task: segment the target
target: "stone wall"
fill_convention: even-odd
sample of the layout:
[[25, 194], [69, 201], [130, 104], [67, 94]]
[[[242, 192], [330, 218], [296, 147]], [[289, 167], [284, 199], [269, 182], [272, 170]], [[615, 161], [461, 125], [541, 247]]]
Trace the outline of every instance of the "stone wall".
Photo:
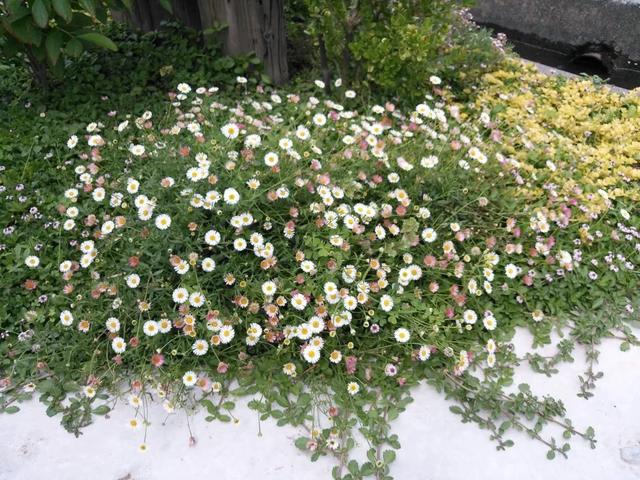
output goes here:
[[632, 60], [640, 60], [640, 2], [605, 0], [477, 0], [477, 6], [473, 10], [474, 18], [481, 23], [494, 24], [524, 33], [533, 35], [556, 42], [566, 43], [578, 47], [589, 44], [604, 44]]
[[608, 65], [612, 77], [630, 77], [633, 84], [640, 75], [640, 0], [477, 0], [476, 6], [472, 11], [474, 18], [478, 23], [506, 33], [510, 38], [519, 42], [524, 49], [537, 46], [548, 50], [549, 55], [563, 55], [568, 58], [585, 52], [585, 50], [601, 48], [607, 52], [605, 61]]

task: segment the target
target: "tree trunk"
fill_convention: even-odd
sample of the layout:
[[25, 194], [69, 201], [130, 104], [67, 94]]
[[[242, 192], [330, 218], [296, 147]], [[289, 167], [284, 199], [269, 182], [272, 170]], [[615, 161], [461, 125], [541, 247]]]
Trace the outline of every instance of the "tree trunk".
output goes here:
[[318, 38], [319, 48], [319, 53], [320, 63], [323, 81], [325, 85], [324, 89], [327, 94], [331, 94], [331, 71], [330, 71], [324, 38], [321, 33]]
[[49, 78], [47, 64], [37, 59], [30, 47], [27, 47], [26, 50], [27, 57], [29, 61], [29, 66], [36, 81], [36, 82], [41, 89], [44, 94], [48, 96], [49, 90]]
[[286, 51], [286, 35], [284, 13], [284, 0], [199, 0], [200, 11], [203, 30], [212, 27], [217, 23], [223, 23], [229, 26], [221, 35], [225, 53], [232, 55], [253, 52], [264, 63], [267, 74], [271, 77], [275, 84], [282, 84], [288, 80], [288, 69]]

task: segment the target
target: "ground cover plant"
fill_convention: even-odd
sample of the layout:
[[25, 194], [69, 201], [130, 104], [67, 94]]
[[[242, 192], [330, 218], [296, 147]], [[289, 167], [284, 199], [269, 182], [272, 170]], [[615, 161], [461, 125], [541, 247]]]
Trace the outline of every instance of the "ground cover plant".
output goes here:
[[[560, 422], [568, 438], [578, 434], [593, 442], [593, 430], [577, 431], [565, 417], [561, 401], [535, 395], [523, 386], [518, 394], [500, 392], [510, 381], [515, 359], [507, 346], [516, 325], [532, 328], [539, 343], [547, 340], [550, 329], [569, 322], [571, 310], [588, 309], [573, 321], [593, 343], [616, 330], [626, 343], [637, 341], [624, 322], [632, 315], [638, 250], [637, 212], [632, 201], [638, 193], [633, 177], [613, 174], [606, 185], [584, 180], [575, 162], [551, 161], [529, 168], [508, 155], [511, 144], [500, 139], [500, 113], [456, 105], [435, 76], [424, 102], [404, 114], [389, 103], [358, 112], [348, 107], [358, 93], [347, 91], [341, 100], [324, 98], [321, 89], [304, 95], [246, 88], [243, 77], [231, 93], [180, 83], [163, 113], [117, 114], [96, 119], [67, 139], [56, 152], [58, 189], [50, 204], [39, 186], [20, 183], [20, 168], [4, 168], [3, 296], [13, 299], [3, 313], [4, 410], [15, 411], [16, 403], [35, 389], [71, 431], [87, 423], [92, 413], [106, 413], [113, 398], [123, 394], [136, 407], [150, 397], [163, 399], [168, 410], [204, 405], [213, 420], [231, 421], [234, 395], [257, 394], [251, 404], [263, 417], [307, 427], [308, 433], [295, 443], [315, 456], [332, 453], [341, 461], [334, 475], [386, 477], [399, 441], [388, 425], [410, 401], [410, 387], [425, 378], [461, 403], [453, 411], [488, 428], [501, 449], [512, 444], [504, 435], [510, 427], [523, 428], [549, 446], [549, 456], [566, 453], [569, 444], [541, 436], [544, 423]], [[348, 461], [356, 424], [373, 447], [364, 463]], [[558, 193], [549, 183], [558, 170], [576, 180], [579, 191]], [[617, 313], [606, 321], [592, 319], [605, 306]], [[538, 359], [530, 359], [540, 370], [549, 367]], [[510, 111], [498, 103], [495, 112]]]
[[[411, 387], [425, 380], [452, 399], [452, 412], [486, 429], [499, 450], [513, 445], [508, 432], [519, 429], [545, 445], [548, 458], [567, 455], [573, 437], [595, 446], [595, 432], [589, 425], [573, 426], [561, 401], [513, 384], [513, 367], [526, 360], [537, 371], [550, 375], [573, 356], [576, 344], [586, 344], [589, 363], [579, 394], [588, 399], [597, 381], [597, 344], [605, 337], [617, 337], [623, 350], [638, 342], [630, 326], [637, 320], [639, 234], [639, 97], [614, 94], [590, 81], [550, 80], [511, 60], [461, 89], [434, 74], [421, 79], [418, 101], [388, 100], [332, 81], [330, 95], [324, 81], [301, 81], [279, 89], [258, 82], [250, 58], [223, 60], [189, 71], [191, 48], [167, 32], [136, 38], [122, 29], [119, 54], [88, 53], [66, 67], [77, 71], [71, 93], [32, 104], [28, 91], [10, 105], [11, 132], [3, 131], [0, 143], [0, 295], [0, 392], [0, 411], [15, 414], [21, 402], [35, 395], [74, 433], [122, 400], [134, 408], [130, 425], [142, 433], [154, 426], [146, 414], [148, 401], [162, 402], [168, 414], [204, 408], [210, 421], [234, 422], [235, 397], [248, 396], [260, 419], [300, 427], [296, 445], [315, 459], [324, 454], [337, 458], [333, 478], [389, 478], [400, 441], [391, 424], [411, 401]], [[555, 355], [516, 357], [510, 344], [517, 326], [530, 329], [537, 345], [551, 342], [552, 332], [565, 334]], [[110, 73], [128, 65], [126, 56], [157, 48], [131, 75], [112, 85]], [[72, 96], [91, 100], [75, 105]]]

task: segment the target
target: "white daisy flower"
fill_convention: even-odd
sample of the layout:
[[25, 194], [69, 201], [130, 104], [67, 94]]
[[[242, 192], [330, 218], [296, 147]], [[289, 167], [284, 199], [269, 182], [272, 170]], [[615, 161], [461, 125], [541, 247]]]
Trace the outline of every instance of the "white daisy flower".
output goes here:
[[264, 157], [264, 164], [270, 167], [273, 167], [277, 165], [279, 161], [279, 159], [278, 155], [274, 152], [268, 152]]
[[218, 245], [220, 243], [221, 237], [218, 231], [212, 229], [212, 230], [207, 231], [205, 235], [205, 242], [207, 245], [214, 246]]
[[292, 297], [291, 301], [291, 305], [297, 310], [304, 310], [308, 303], [305, 296], [301, 293], [297, 293]]
[[109, 317], [106, 322], [106, 326], [107, 330], [111, 333], [115, 333], [119, 331], [120, 327], [120, 322], [117, 318], [113, 317]]
[[326, 116], [322, 113], [318, 113], [313, 116], [313, 123], [317, 126], [323, 126], [326, 124], [327, 120]]
[[226, 138], [229, 139], [234, 139], [238, 137], [240, 130], [237, 125], [233, 123], [231, 123], [224, 125], [221, 129], [221, 131]]
[[343, 355], [342, 354], [339, 350], [335, 350], [330, 353], [329, 358], [330, 362], [334, 363], [335, 364], [339, 363], [342, 359]]
[[208, 343], [204, 340], [198, 339], [200, 340], [196, 340], [192, 346], [192, 352], [197, 356], [201, 356], [207, 353], [209, 347]]
[[343, 302], [344, 308], [350, 311], [353, 311], [357, 307], [358, 303], [356, 298], [350, 295], [348, 295], [343, 298]]
[[485, 317], [484, 316], [483, 323], [484, 327], [489, 331], [494, 331], [497, 326], [497, 322], [494, 316], [493, 315], [489, 315]]
[[80, 246], [80, 250], [84, 253], [86, 254], [91, 253], [94, 249], [95, 245], [93, 241], [91, 240], [86, 240], [88, 241], [83, 241]]
[[174, 302], [177, 303], [182, 304], [186, 302], [188, 300], [189, 296], [187, 289], [182, 287], [180, 288], [176, 288], [173, 292], [172, 297]]
[[220, 329], [219, 333], [220, 341], [222, 344], [226, 344], [230, 343], [235, 336], [235, 332], [234, 328], [230, 325], [223, 325]]
[[186, 83], [181, 83], [177, 85], [177, 88], [180, 93], [186, 94], [190, 92], [191, 91], [191, 87]]
[[97, 187], [92, 193], [92, 198], [97, 202], [102, 202], [105, 198], [106, 194], [105, 193], [105, 189], [101, 187]]
[[64, 194], [65, 198], [70, 199], [68, 200], [73, 200], [77, 199], [79, 193], [77, 189], [73, 188], [69, 189], [67, 189]]
[[83, 388], [83, 392], [84, 396], [90, 399], [95, 397], [96, 393], [96, 392], [95, 388], [89, 385], [84, 387]]
[[431, 350], [429, 346], [422, 345], [418, 351], [418, 359], [421, 361], [425, 361], [429, 359], [431, 354]]
[[114, 222], [109, 220], [104, 223], [101, 228], [101, 233], [105, 235], [109, 234], [114, 230], [115, 226]]
[[186, 387], [190, 387], [196, 384], [197, 380], [197, 375], [192, 371], [186, 371], [182, 378], [183, 383]]
[[620, 213], [623, 218], [628, 221], [631, 217], [630, 213], [625, 209], [620, 209]]
[[122, 337], [115, 337], [112, 341], [111, 346], [112, 344], [112, 348], [115, 353], [119, 354], [123, 353], [126, 349], [126, 343]]
[[171, 225], [172, 220], [170, 216], [166, 214], [161, 214], [156, 217], [155, 224], [157, 228], [161, 230], [165, 230], [169, 228]]
[[132, 178], [128, 178], [127, 183], [127, 192], [131, 194], [134, 194], [138, 192], [139, 188], [140, 185], [138, 181]]
[[347, 391], [351, 396], [355, 395], [360, 391], [360, 387], [358, 383], [354, 382], [349, 382], [347, 386]]
[[215, 270], [216, 266], [216, 262], [212, 259], [208, 257], [207, 257], [203, 259], [202, 258], [201, 266], [203, 271], [206, 272], [211, 272]]
[[268, 281], [263, 283], [261, 288], [264, 295], [267, 296], [273, 296], [276, 292], [276, 287], [277, 289], [275, 282], [271, 281]]
[[465, 323], [470, 324], [472, 325], [476, 323], [477, 319], [477, 315], [475, 311], [468, 309], [463, 312], [463, 319]]
[[60, 313], [60, 322], [65, 326], [70, 326], [73, 324], [74, 318], [72, 314], [69, 310], [65, 310]]
[[308, 129], [304, 126], [298, 126], [295, 133], [296, 137], [301, 140], [306, 140], [310, 138], [310, 134]]
[[233, 245], [235, 250], [237, 251], [241, 251], [245, 250], [247, 246], [247, 241], [242, 238], [238, 238], [234, 240]]
[[38, 267], [40, 263], [40, 259], [36, 256], [32, 255], [26, 257], [25, 261], [25, 265], [29, 267], [30, 268], [36, 268]]
[[232, 188], [226, 188], [223, 194], [224, 201], [228, 204], [233, 205], [237, 204], [240, 200], [240, 195], [236, 189]]
[[200, 292], [193, 292], [189, 297], [189, 302], [191, 306], [196, 308], [202, 306], [205, 302], [205, 296]]
[[392, 310], [394, 306], [394, 302], [392, 297], [389, 295], [383, 295], [380, 299], [380, 307], [383, 311], [388, 312]]
[[505, 266], [505, 273], [508, 278], [513, 279], [517, 277], [520, 272], [520, 268], [510, 263]]
[[311, 345], [307, 345], [302, 351], [302, 355], [305, 360], [309, 363], [313, 364], [317, 363], [320, 358], [320, 349]]
[[404, 343], [408, 342], [410, 338], [410, 333], [408, 329], [402, 327], [395, 330], [394, 335], [395, 338], [398, 343]]
[[434, 242], [437, 238], [437, 234], [433, 228], [426, 228], [422, 231], [421, 236], [422, 238], [425, 242], [430, 243]]
[[61, 273], [65, 273], [67, 272], [71, 269], [72, 265], [72, 262], [68, 260], [61, 262], [59, 266], [59, 270]]
[[147, 320], [143, 325], [143, 330], [144, 334], [151, 337], [157, 335], [159, 332], [159, 327], [157, 322], [153, 320]]
[[131, 288], [136, 288], [138, 287], [140, 283], [140, 279], [139, 275], [135, 274], [131, 274], [126, 277], [126, 281], [127, 285]]
[[313, 316], [308, 322], [310, 331], [315, 334], [321, 333], [324, 329], [325, 327], [325, 323], [323, 319], [317, 316]]
[[487, 356], [487, 363], [488, 367], [493, 368], [495, 365], [496, 361], [496, 357], [494, 353], [489, 353]]
[[256, 148], [260, 146], [261, 144], [261, 138], [259, 135], [255, 134], [249, 134], [245, 139], [245, 146], [248, 148]]
[[68, 140], [67, 143], [67, 147], [70, 149], [72, 149], [76, 147], [78, 142], [78, 138], [76, 135], [72, 135]]
[[137, 144], [134, 144], [130, 145], [129, 150], [133, 155], [138, 156], [142, 156], [145, 152], [145, 147], [142, 145]]
[[281, 139], [280, 139], [278, 144], [281, 149], [286, 151], [292, 148], [293, 146], [293, 142], [288, 138], [283, 138]]
[[172, 326], [172, 325], [171, 321], [165, 318], [161, 319], [158, 323], [159, 331], [162, 333], [167, 333], [171, 330]]

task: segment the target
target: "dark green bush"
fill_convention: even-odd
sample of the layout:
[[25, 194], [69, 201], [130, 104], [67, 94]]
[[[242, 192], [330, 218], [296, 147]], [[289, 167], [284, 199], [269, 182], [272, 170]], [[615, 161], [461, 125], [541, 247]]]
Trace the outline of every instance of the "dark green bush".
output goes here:
[[[503, 52], [493, 42], [488, 32], [471, 23], [465, 8], [470, 2], [446, 0], [399, 0], [389, 1], [367, 0], [297, 0], [289, 4], [288, 13], [290, 35], [298, 45], [304, 33], [316, 46], [314, 56], [307, 55], [308, 62], [320, 71], [326, 84], [331, 79], [341, 78], [342, 84], [388, 98], [392, 96], [411, 103], [422, 96], [432, 74], [439, 76], [448, 84], [461, 90], [500, 59]], [[292, 52], [298, 63], [303, 52], [294, 48]]]

